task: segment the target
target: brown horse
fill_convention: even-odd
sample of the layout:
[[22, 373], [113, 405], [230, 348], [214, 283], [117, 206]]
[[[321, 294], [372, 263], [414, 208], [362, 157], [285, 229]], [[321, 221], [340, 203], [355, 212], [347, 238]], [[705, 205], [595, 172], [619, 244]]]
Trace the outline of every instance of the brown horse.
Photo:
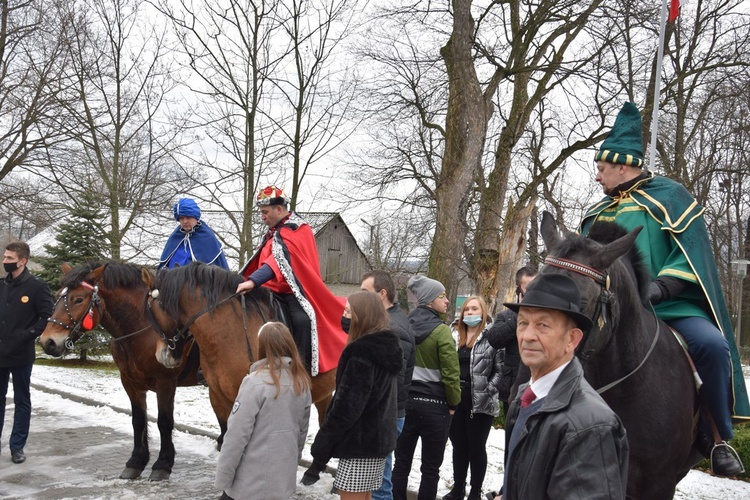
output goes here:
[[[175, 458], [175, 451], [172, 440], [174, 399], [177, 386], [196, 385], [196, 366], [182, 374], [185, 362], [170, 369], [157, 362], [153, 354], [162, 341], [154, 325], [146, 316], [146, 300], [150, 290], [144, 282], [143, 275], [153, 280], [151, 272], [134, 265], [109, 262], [79, 266], [74, 269], [64, 265], [64, 275], [61, 284], [63, 288], [58, 293], [55, 308], [47, 326], [41, 336], [41, 344], [47, 354], [60, 356], [72, 349], [74, 343], [84, 333], [83, 324], [93, 329], [100, 322], [113, 338], [110, 344], [112, 356], [120, 371], [121, 382], [131, 402], [134, 448], [119, 478], [134, 479], [139, 477], [149, 460], [146, 392], [150, 390], [157, 394], [158, 414], [157, 423], [161, 440], [159, 455], [153, 465], [150, 480], [169, 479]], [[83, 321], [87, 315], [91, 319]]]
[[[244, 300], [235, 294], [236, 286], [244, 279], [239, 275], [214, 266], [194, 262], [186, 266], [159, 273], [154, 289], [158, 290], [158, 299], [150, 303], [155, 319], [167, 336], [156, 351], [156, 356], [166, 367], [179, 365], [184, 357], [181, 345], [190, 334], [200, 348], [201, 367], [209, 387], [210, 400], [221, 426], [220, 447], [226, 428], [226, 423], [242, 381], [258, 352], [257, 332], [264, 322], [277, 319], [271, 295], [267, 289], [260, 287], [245, 295]], [[323, 420], [335, 386], [335, 369], [312, 377], [312, 398], [319, 413], [319, 421]]]

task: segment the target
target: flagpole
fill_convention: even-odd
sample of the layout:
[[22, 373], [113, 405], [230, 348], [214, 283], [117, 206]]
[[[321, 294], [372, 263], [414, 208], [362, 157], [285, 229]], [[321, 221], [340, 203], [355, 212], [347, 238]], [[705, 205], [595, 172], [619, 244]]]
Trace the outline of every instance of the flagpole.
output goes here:
[[668, 4], [669, 0], [663, 0], [660, 15], [660, 22], [659, 39], [657, 53], [657, 58], [655, 72], [654, 102], [653, 109], [651, 131], [651, 137], [649, 147], [648, 162], [646, 166], [648, 168], [655, 165], [656, 145], [658, 130], [659, 110], [661, 79], [661, 73], [664, 49], [664, 43], [667, 13], [669, 8]]

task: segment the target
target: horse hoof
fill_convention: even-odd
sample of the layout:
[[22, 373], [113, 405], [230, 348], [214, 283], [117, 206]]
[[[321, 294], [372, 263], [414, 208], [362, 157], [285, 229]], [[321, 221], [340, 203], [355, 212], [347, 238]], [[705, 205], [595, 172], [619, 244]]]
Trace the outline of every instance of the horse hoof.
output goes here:
[[149, 481], [158, 481], [169, 480], [171, 472], [161, 469], [153, 469], [149, 477]]
[[142, 470], [131, 468], [125, 468], [120, 475], [121, 480], [122, 479], [126, 479], [130, 480], [139, 478], [141, 474]]

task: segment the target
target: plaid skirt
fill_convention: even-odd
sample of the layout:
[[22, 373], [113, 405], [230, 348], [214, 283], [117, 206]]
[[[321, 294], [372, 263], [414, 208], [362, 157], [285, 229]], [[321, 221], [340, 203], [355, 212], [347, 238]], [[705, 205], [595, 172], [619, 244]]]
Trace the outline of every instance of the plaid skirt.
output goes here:
[[362, 458], [346, 459], [339, 459], [334, 485], [337, 489], [348, 492], [368, 492], [376, 490], [381, 487], [385, 463], [385, 458]]

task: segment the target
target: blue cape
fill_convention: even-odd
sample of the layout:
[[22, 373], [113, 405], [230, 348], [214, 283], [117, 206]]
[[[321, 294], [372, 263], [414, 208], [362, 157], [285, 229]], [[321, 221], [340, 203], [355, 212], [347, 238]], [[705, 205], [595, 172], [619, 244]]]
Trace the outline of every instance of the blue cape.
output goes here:
[[214, 233], [204, 221], [199, 222], [190, 233], [183, 232], [180, 226], [175, 229], [169, 238], [162, 253], [157, 270], [163, 267], [172, 268], [178, 265], [184, 265], [192, 261], [197, 261], [218, 266], [229, 271], [228, 264], [220, 242]]

